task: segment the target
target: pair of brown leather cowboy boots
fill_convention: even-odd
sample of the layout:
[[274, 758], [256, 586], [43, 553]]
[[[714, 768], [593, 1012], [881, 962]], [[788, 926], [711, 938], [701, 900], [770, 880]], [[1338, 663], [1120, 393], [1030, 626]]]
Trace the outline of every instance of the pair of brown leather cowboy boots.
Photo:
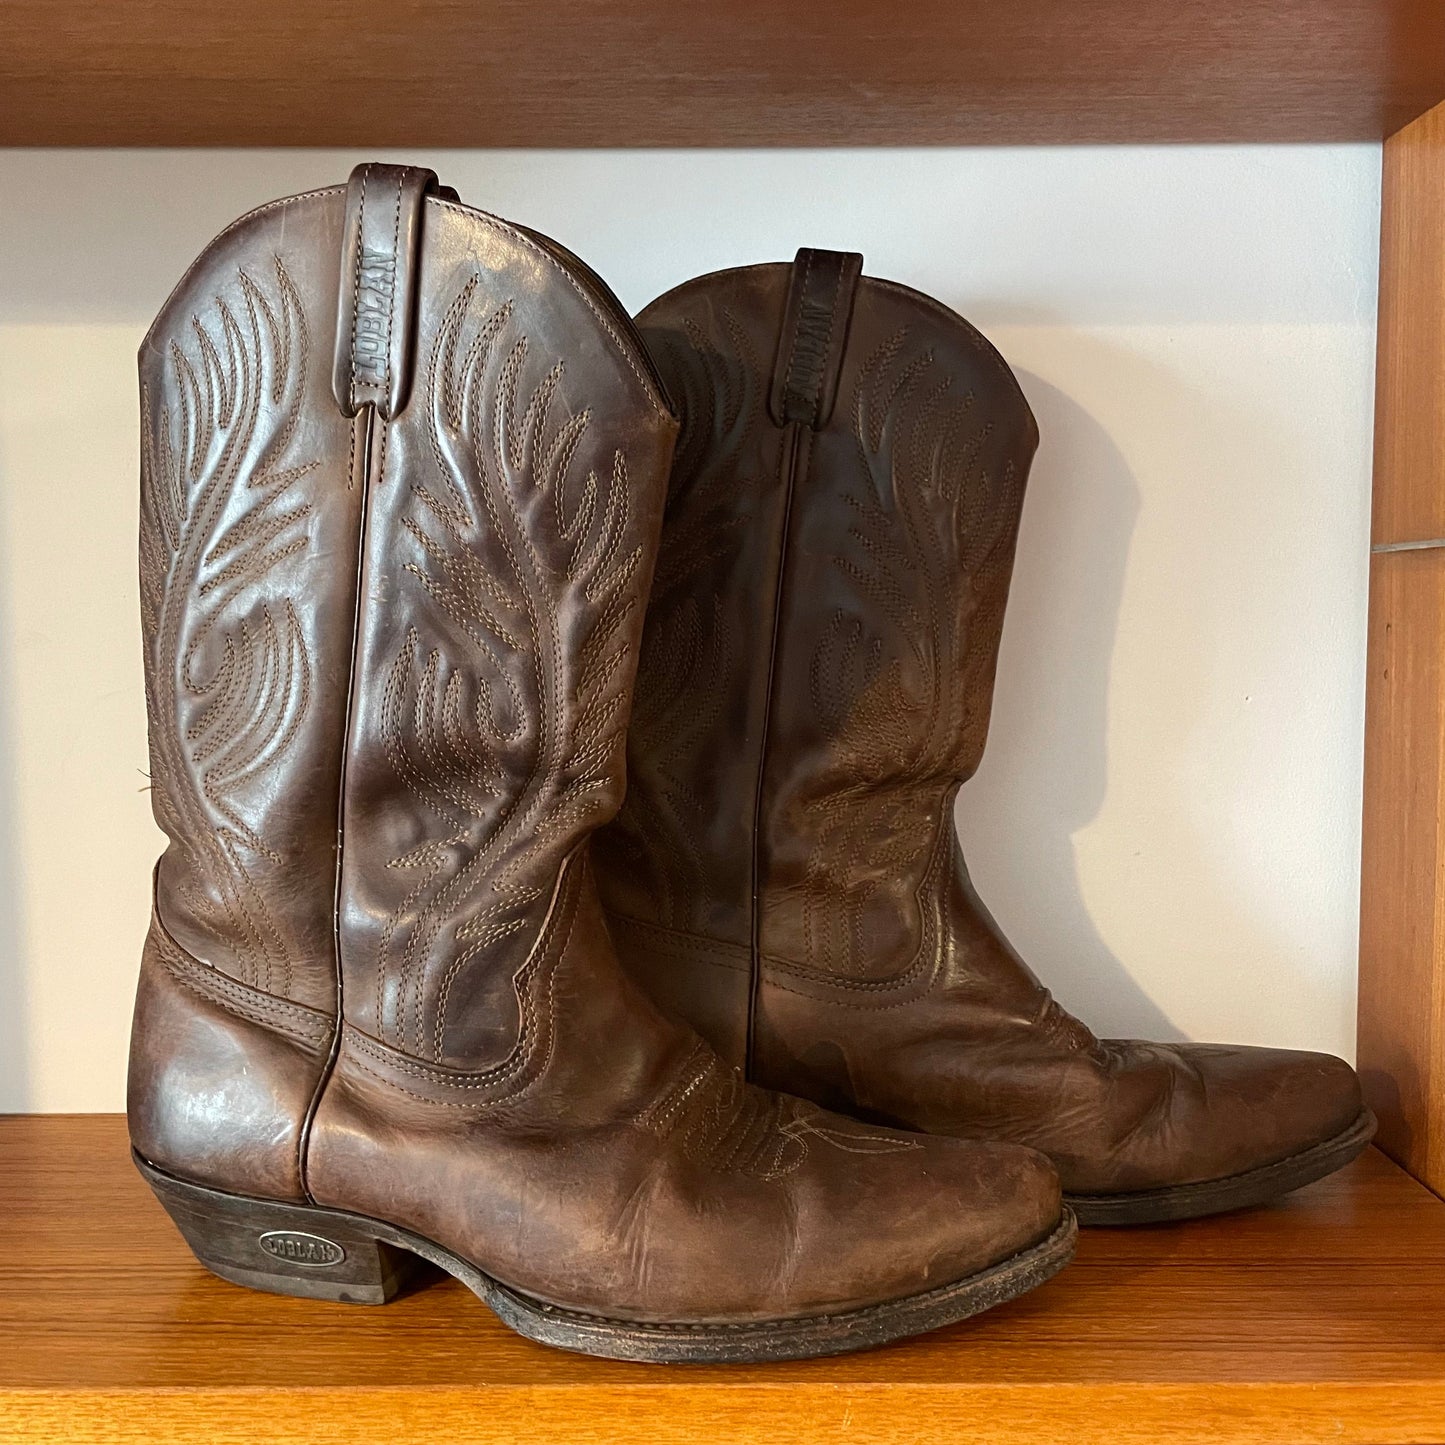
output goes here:
[[1069, 1259], [1075, 1224], [1173, 1219], [1254, 1203], [1330, 1172], [1363, 1148], [1372, 1127], [1350, 1068], [1324, 1055], [1099, 1040], [1054, 1005], [978, 904], [957, 849], [952, 801], [981, 755], [1034, 422], [1011, 372], [982, 335], [927, 297], [859, 274], [859, 257], [822, 252], [697, 279], [630, 319], [595, 274], [554, 241], [463, 206], [426, 171], [371, 165], [340, 186], [264, 205], [222, 233], [182, 281], [142, 345], [141, 588], [156, 816], [168, 835], [139, 989], [129, 1078], [136, 1162], [204, 1264], [225, 1278], [286, 1293], [379, 1303], [427, 1261], [459, 1277], [526, 1336], [599, 1355], [651, 1360], [778, 1359], [854, 1349], [956, 1321], [1042, 1283]]

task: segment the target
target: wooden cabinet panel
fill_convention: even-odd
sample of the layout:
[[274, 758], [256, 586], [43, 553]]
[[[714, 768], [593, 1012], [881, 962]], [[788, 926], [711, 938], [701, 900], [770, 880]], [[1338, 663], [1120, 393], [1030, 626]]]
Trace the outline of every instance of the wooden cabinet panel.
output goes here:
[[1380, 1119], [1379, 1146], [1439, 1193], [1445, 1193], [1445, 915], [1440, 874], [1445, 863], [1445, 548], [1376, 553], [1372, 560], [1367, 695], [1365, 794], [1363, 845], [1358, 1060], [1368, 1099]]
[[1376, 465], [1372, 538], [1376, 546], [1445, 541], [1445, 106], [1440, 106], [1390, 139], [1384, 147], [1376, 419]]
[[1379, 1145], [1432, 1188], [1445, 1195], [1445, 761], [1445, 107], [1439, 107], [1385, 144], [1373, 535], [1367, 675], [1358, 1058], [1368, 1097], [1380, 1118]]

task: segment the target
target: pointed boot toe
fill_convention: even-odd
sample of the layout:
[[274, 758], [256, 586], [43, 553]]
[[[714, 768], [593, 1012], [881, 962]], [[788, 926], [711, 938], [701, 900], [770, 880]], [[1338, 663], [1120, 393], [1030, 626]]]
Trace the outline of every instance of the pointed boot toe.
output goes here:
[[1147, 1050], [1176, 1076], [1162, 1088], [1163, 1104], [1150, 1112], [1149, 1123], [1119, 1147], [1114, 1160], [1133, 1159], [1127, 1187], [1071, 1191], [1070, 1198], [1082, 1222], [1102, 1225], [1177, 1220], [1260, 1204], [1329, 1175], [1359, 1155], [1372, 1139], [1376, 1122], [1364, 1103], [1356, 1071], [1339, 1058], [1321, 1053], [1254, 1047], [1186, 1043], [1168, 1047], [1111, 1041], [1105, 1046], [1126, 1052]]
[[979, 1310], [1017, 1294], [1023, 1281], [1047, 1280], [1072, 1255], [1077, 1224], [1063, 1203], [1056, 1169], [1038, 1152], [1012, 1145], [925, 1136], [859, 1123], [790, 1099], [788, 1132], [810, 1144], [809, 1154], [789, 1185], [800, 1218], [823, 1214], [840, 1220], [840, 1227], [827, 1241], [817, 1238], [797, 1250], [785, 1270], [800, 1307], [859, 1308], [923, 1290], [923, 1298], [960, 1299], [966, 1293]]

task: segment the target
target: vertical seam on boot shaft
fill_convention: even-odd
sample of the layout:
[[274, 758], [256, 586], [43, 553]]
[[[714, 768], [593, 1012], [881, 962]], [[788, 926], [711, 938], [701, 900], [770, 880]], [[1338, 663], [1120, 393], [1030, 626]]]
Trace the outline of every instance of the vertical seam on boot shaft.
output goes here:
[[[754, 792], [751, 838], [750, 887], [749, 972], [745, 1043], [745, 1077], [754, 1078], [755, 1037], [762, 982], [762, 954], [760, 893], [763, 834], [762, 810], [770, 749], [775, 678], [785, 599], [795, 491], [808, 472], [819, 411], [815, 403], [812, 424], [789, 422], [782, 427], [784, 450], [785, 496], [777, 547], [777, 563], [767, 661], [766, 686]], [[834, 276], [825, 359], [841, 375], [847, 346], [834, 360], [830, 352], [837, 325], [843, 273]], [[786, 328], [791, 318], [790, 297], [794, 286], [806, 286], [814, 253], [803, 252], [803, 276], [799, 279], [797, 261], [789, 269], [789, 294], [785, 296], [781, 324]], [[788, 373], [796, 354], [796, 333], [789, 347]], [[850, 316], [856, 290], [849, 297]], [[801, 316], [793, 325], [801, 326]]]
[[799, 471], [799, 456], [806, 430], [799, 422], [788, 422], [782, 429], [783, 444], [781, 469], [784, 498], [776, 551], [777, 559], [772, 594], [772, 613], [766, 662], [764, 699], [753, 793], [749, 890], [749, 952], [748, 991], [744, 1048], [744, 1075], [750, 1079], [754, 1077], [754, 1037], [761, 976], [761, 934], [760, 879], [762, 824], [761, 815], [774, 690], [774, 679], [782, 613], [782, 600], [791, 523], [793, 495]]
[[[362, 480], [357, 529], [357, 555], [353, 596], [351, 641], [348, 651], [347, 698], [341, 738], [341, 750], [336, 807], [336, 838], [333, 880], [332, 930], [334, 981], [334, 1029], [327, 1057], [298, 1132], [297, 1165], [301, 1190], [308, 1202], [315, 1203], [308, 1184], [308, 1159], [312, 1128], [323, 1095], [332, 1076], [341, 1047], [345, 1008], [341, 946], [341, 898], [343, 878], [344, 827], [348, 769], [355, 716], [357, 668], [368, 567], [367, 537], [369, 528], [373, 461], [378, 455], [372, 438], [379, 425], [385, 428], [372, 404], [365, 405], [352, 420], [353, 447], [357, 429], [362, 432]], [[385, 447], [380, 449], [380, 465], [384, 467]]]

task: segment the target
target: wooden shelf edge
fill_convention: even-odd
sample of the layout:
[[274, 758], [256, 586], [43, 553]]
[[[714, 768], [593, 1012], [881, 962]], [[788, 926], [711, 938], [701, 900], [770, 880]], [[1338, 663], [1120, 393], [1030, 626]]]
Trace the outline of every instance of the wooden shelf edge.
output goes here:
[[1071, 1445], [1144, 1445], [1162, 1438], [1147, 1424], [1166, 1412], [1178, 1420], [1170, 1445], [1384, 1445], [1437, 1439], [1445, 1430], [1445, 1382], [1399, 1380], [1356, 1384], [1147, 1384], [985, 1384], [963, 1391], [944, 1384], [701, 1384], [686, 1386], [686, 1408], [661, 1410], [656, 1387], [644, 1385], [457, 1386], [316, 1388], [215, 1387], [96, 1390], [0, 1390], [0, 1440], [39, 1442], [105, 1439], [108, 1445], [132, 1445], [164, 1439], [171, 1445], [253, 1445], [259, 1440], [337, 1445], [448, 1441], [514, 1445], [520, 1440], [555, 1440], [570, 1445], [612, 1445], [645, 1438], [649, 1445], [753, 1445], [765, 1439], [795, 1445], [901, 1445], [964, 1438], [986, 1439], [992, 1445], [1038, 1441], [1046, 1432]]
[[1445, 1205], [1372, 1149], [1342, 1171], [1268, 1208], [1153, 1229], [1084, 1231], [1076, 1262], [1038, 1291], [958, 1326], [871, 1352], [789, 1364], [665, 1368], [588, 1359], [520, 1339], [458, 1283], [441, 1279], [376, 1310], [279, 1297], [233, 1286], [202, 1271], [130, 1163], [123, 1119], [115, 1116], [0, 1117], [0, 1211], [7, 1247], [0, 1255], [0, 1441], [122, 1445], [163, 1439], [176, 1445], [373, 1445], [465, 1445], [697, 1445], [935, 1445], [948, 1439], [1019, 1445], [1410, 1445], [1445, 1437]]

